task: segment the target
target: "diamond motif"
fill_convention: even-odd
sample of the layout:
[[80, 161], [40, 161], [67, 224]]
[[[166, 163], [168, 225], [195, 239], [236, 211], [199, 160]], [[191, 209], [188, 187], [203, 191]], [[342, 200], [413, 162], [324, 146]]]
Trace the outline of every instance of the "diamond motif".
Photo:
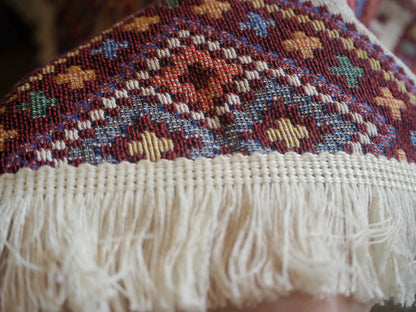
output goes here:
[[224, 94], [222, 85], [232, 83], [234, 76], [243, 72], [241, 65], [235, 64], [228, 64], [223, 58], [213, 58], [209, 52], [197, 49], [193, 44], [181, 47], [183, 52], [171, 56], [170, 59], [174, 65], [171, 67], [162, 68], [162, 75], [154, 77], [153, 83], [157, 86], [165, 86], [174, 94], [180, 93], [186, 103], [193, 104], [197, 111], [208, 112], [214, 108], [214, 99], [219, 97]]
[[322, 45], [319, 39], [315, 37], [307, 37], [304, 32], [295, 32], [293, 35], [293, 39], [283, 41], [284, 48], [288, 51], [292, 51], [299, 50], [302, 55], [302, 57], [307, 58], [312, 58], [314, 57], [313, 50], [320, 48], [322, 48]]
[[305, 126], [301, 126], [299, 125], [295, 126], [291, 123], [289, 119], [281, 119], [277, 121], [278, 129], [268, 129], [267, 134], [268, 138], [273, 142], [280, 141], [284, 141], [288, 148], [299, 147], [300, 143], [299, 139], [304, 138], [308, 138], [309, 134]]
[[5, 140], [12, 138], [14, 138], [18, 136], [18, 132], [16, 130], [12, 130], [8, 131], [4, 130], [4, 125], [0, 124], [0, 151], [3, 151], [4, 149]]
[[275, 26], [275, 21], [271, 19], [267, 20], [263, 19], [260, 14], [252, 12], [248, 12], [247, 16], [249, 20], [245, 23], [240, 23], [240, 29], [243, 30], [250, 29], [254, 30], [255, 34], [260, 37], [264, 37], [269, 35], [268, 28], [268, 27], [272, 27]]
[[47, 117], [48, 115], [48, 111], [49, 107], [58, 105], [58, 101], [56, 99], [52, 98], [48, 98], [43, 91], [39, 91], [41, 92], [31, 92], [30, 95], [30, 102], [27, 102], [23, 103], [16, 108], [19, 110], [23, 110], [30, 109], [31, 111], [31, 116], [33, 119], [43, 117]]
[[349, 58], [345, 56], [337, 56], [337, 59], [340, 65], [339, 67], [331, 67], [330, 69], [333, 74], [339, 76], [337, 75], [342, 75], [344, 76], [349, 87], [359, 87], [358, 78], [364, 75], [364, 71], [362, 68], [353, 66]]
[[91, 50], [91, 55], [95, 55], [101, 53], [103, 53], [107, 59], [116, 59], [118, 56], [118, 50], [121, 48], [126, 48], [129, 46], [129, 42], [125, 41], [118, 43], [113, 39], [107, 39], [103, 42], [102, 46], [96, 49]]
[[160, 139], [152, 132], [145, 132], [141, 134], [141, 141], [132, 142], [128, 144], [128, 148], [130, 155], [145, 154], [146, 158], [152, 161], [156, 161], [161, 159], [161, 152], [172, 151], [174, 150], [174, 145], [171, 139], [166, 139], [164, 138]]
[[160, 19], [160, 17], [156, 15], [156, 16], [147, 17], [149, 16], [143, 16], [136, 18], [135, 18], [133, 22], [124, 26], [125, 31], [136, 30], [142, 32], [148, 30], [150, 25], [154, 24], [159, 23]]
[[94, 70], [89, 70], [83, 71], [80, 66], [74, 66], [76, 65], [69, 67], [66, 74], [59, 74], [56, 78], [56, 82], [58, 85], [63, 84], [69, 84], [70, 88], [75, 89], [84, 88], [84, 81], [88, 81], [96, 79], [96, 75]]
[[380, 88], [380, 90], [383, 95], [382, 97], [376, 97], [375, 99], [377, 104], [379, 105], [386, 106], [390, 107], [391, 113], [393, 118], [397, 119], [401, 119], [401, 114], [400, 109], [405, 109], [406, 107], [405, 103], [401, 100], [394, 98], [391, 92], [388, 88]]
[[208, 13], [211, 17], [215, 18], [219, 18], [222, 17], [222, 12], [225, 11], [232, 9], [230, 3], [226, 2], [222, 2], [214, 0], [204, 0], [204, 4], [203, 4], [199, 6], [195, 6], [194, 9], [195, 13], [199, 14], [203, 14]]

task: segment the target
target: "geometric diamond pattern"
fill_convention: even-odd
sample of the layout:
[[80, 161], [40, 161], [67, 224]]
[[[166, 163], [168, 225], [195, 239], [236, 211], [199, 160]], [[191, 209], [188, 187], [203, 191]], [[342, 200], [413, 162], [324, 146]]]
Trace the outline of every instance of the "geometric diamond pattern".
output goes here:
[[231, 2], [219, 0], [199, 0], [193, 4], [182, 1], [166, 1], [136, 14], [89, 42], [31, 74], [0, 107], [0, 148], [4, 148], [0, 165], [1, 172], [14, 172], [24, 167], [35, 169], [45, 165], [56, 166], [67, 163], [74, 166], [84, 163], [96, 165], [106, 162], [117, 163], [124, 161], [135, 163], [143, 159], [154, 161], [183, 157], [191, 159], [221, 155], [281, 152], [314, 153], [327, 152], [366, 153], [415, 162], [416, 158], [416, 126], [415, 89], [407, 78], [380, 49], [337, 16], [316, 13], [326, 11], [311, 4], [285, 0]]

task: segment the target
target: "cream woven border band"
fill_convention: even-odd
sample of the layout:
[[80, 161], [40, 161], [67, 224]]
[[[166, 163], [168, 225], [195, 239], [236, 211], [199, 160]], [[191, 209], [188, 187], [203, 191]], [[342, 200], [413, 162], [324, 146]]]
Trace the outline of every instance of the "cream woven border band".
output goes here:
[[243, 184], [280, 183], [284, 182], [295, 183], [337, 183], [378, 186], [412, 191], [416, 191], [416, 165], [387, 159], [382, 157], [378, 158], [372, 155], [351, 155], [341, 152], [334, 155], [326, 153], [317, 155], [308, 153], [301, 155], [292, 152], [284, 155], [275, 152], [267, 154], [254, 154], [250, 156], [236, 155], [229, 157], [222, 156], [212, 159], [198, 159], [194, 161], [186, 159], [178, 159], [174, 161], [162, 160], [157, 162], [141, 161], [137, 164], [133, 164], [125, 162], [117, 165], [105, 164], [97, 166], [87, 165], [82, 165], [77, 168], [68, 166], [55, 169], [46, 166], [36, 171], [24, 169], [15, 174], [6, 174], [0, 177], [0, 193], [2, 197], [13, 194], [21, 196], [61, 193], [81, 194], [99, 192], [119, 192], [158, 187], [227, 186]]

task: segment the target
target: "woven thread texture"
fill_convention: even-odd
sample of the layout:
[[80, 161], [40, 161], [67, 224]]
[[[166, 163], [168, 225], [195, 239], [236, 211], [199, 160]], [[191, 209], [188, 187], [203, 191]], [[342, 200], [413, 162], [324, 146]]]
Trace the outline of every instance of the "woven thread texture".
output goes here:
[[24, 167], [36, 169], [44, 165], [56, 167], [67, 163], [76, 166], [82, 163], [97, 165], [106, 162], [115, 164], [124, 161], [135, 162], [145, 159], [151, 160], [206, 157], [211, 158], [221, 155], [279, 152], [314, 153], [328, 152], [365, 153], [413, 162], [415, 158], [416, 132], [414, 87], [395, 62], [365, 36], [356, 31], [354, 24], [342, 22], [341, 17], [330, 13], [325, 7], [293, 1], [231, 1], [217, 2], [203, 0], [207, 2], [162, 3], [147, 8], [74, 50], [34, 72], [14, 90], [1, 105], [0, 122], [0, 172], [15, 172]]
[[269, 0], [167, 0], [154, 4], [27, 76], [0, 105], [0, 277], [0, 311], [60, 311], [199, 311], [231, 305], [239, 307], [274, 299], [296, 290], [319, 297], [341, 294], [362, 302], [381, 302], [392, 297], [395, 302], [412, 305], [416, 291], [416, 107], [415, 86], [400, 66], [354, 24], [353, 15], [330, 13], [347, 6], [345, 2]]

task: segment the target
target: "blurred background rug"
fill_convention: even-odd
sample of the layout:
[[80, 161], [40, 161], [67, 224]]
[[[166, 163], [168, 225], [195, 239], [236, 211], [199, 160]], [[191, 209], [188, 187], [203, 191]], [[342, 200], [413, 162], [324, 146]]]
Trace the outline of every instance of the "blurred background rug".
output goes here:
[[380, 39], [387, 48], [394, 52], [397, 56], [403, 60], [406, 65], [416, 72], [416, 0], [349, 0], [350, 5], [352, 6], [360, 20]]
[[[7, 91], [25, 74], [79, 44], [110, 26], [115, 22], [129, 15], [148, 4], [151, 0], [0, 0], [0, 97], [5, 96]], [[347, 0], [357, 16], [384, 44], [388, 48], [404, 61], [412, 70], [416, 73], [416, 0]], [[384, 306], [375, 306], [371, 312], [416, 312], [416, 308], [404, 309], [388, 303]]]

